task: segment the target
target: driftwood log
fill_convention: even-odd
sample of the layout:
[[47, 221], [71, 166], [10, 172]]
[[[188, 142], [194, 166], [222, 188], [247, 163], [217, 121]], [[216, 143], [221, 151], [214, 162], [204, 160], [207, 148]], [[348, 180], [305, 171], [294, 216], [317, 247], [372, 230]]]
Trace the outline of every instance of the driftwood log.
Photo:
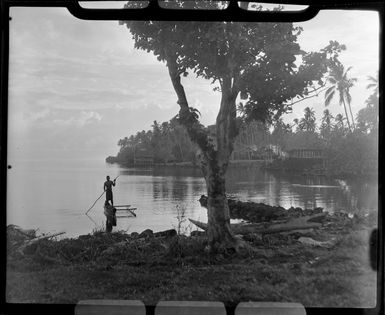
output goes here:
[[61, 235], [67, 233], [65, 232], [59, 232], [57, 233], [45, 235], [40, 236], [30, 240], [25, 243], [26, 245], [30, 245], [34, 243], [43, 239], [47, 239]]
[[[311, 216], [305, 216], [289, 220], [283, 223], [264, 224], [259, 223], [255, 224], [240, 223], [236, 224], [231, 224], [231, 228], [234, 234], [238, 234], [242, 235], [254, 233], [259, 234], [269, 234], [278, 233], [297, 230], [302, 230], [321, 227], [322, 223], [315, 221], [319, 221], [326, 216], [326, 213], [322, 213]], [[206, 231], [208, 227], [207, 223], [205, 223], [191, 219], [188, 219], [198, 227]]]

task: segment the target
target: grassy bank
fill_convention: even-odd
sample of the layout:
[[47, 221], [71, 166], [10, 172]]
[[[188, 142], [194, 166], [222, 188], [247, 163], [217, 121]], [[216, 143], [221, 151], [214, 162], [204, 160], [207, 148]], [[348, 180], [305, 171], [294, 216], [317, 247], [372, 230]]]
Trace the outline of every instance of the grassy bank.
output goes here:
[[6, 297], [8, 302], [51, 303], [73, 303], [85, 299], [139, 299], [152, 306], [159, 300], [217, 300], [233, 306], [242, 301], [266, 301], [299, 302], [308, 307], [374, 307], [376, 296], [376, 273], [371, 269], [369, 261], [369, 236], [374, 222], [331, 220], [321, 228], [301, 234], [319, 240], [339, 239], [333, 246], [328, 248], [303, 244], [298, 241], [298, 233], [278, 234], [261, 237], [252, 234], [244, 238], [251, 248], [240, 253], [211, 255], [205, 250], [207, 243], [205, 235], [187, 237], [178, 235], [161, 237], [131, 235], [118, 232], [110, 234], [99, 232], [74, 239], [52, 240], [42, 240], [20, 252], [16, 246], [8, 246], [7, 265], [7, 288]]

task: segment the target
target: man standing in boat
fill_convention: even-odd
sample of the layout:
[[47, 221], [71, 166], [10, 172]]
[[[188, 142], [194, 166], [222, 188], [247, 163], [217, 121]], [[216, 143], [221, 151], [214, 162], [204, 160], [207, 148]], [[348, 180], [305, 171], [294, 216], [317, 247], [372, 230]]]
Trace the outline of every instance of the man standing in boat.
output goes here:
[[109, 176], [107, 176], [106, 179], [107, 179], [105, 183], [104, 184], [104, 190], [106, 193], [106, 202], [111, 201], [111, 205], [113, 206], [113, 199], [112, 186], [115, 186], [116, 182], [116, 178], [114, 181], [111, 181]]

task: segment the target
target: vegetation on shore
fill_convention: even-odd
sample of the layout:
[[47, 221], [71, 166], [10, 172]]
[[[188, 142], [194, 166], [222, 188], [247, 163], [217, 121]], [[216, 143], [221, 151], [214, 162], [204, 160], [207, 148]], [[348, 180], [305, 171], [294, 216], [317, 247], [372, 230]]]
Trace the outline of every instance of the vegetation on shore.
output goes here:
[[[300, 302], [306, 306], [339, 307], [374, 307], [376, 295], [376, 273], [371, 269], [369, 257], [369, 236], [372, 229], [377, 226], [375, 213], [365, 216], [353, 216], [341, 213], [327, 216], [319, 229], [267, 235], [250, 234], [241, 236], [248, 246], [237, 253], [233, 252], [211, 253], [207, 250], [208, 241], [205, 232], [194, 232], [190, 237], [174, 233], [153, 233], [148, 230], [140, 234], [136, 233], [127, 234], [122, 232], [106, 233], [99, 231], [73, 239], [43, 239], [20, 251], [20, 246], [28, 237], [9, 227], [8, 232], [7, 265], [7, 302], [53, 303], [73, 303], [86, 299], [139, 299], [152, 306], [161, 299], [170, 300], [219, 300], [230, 306], [235, 306], [239, 301], [258, 301]], [[252, 222], [260, 221], [262, 216], [250, 216], [251, 211], [244, 211], [245, 217], [238, 208], [237, 217], [247, 218]], [[319, 241], [319, 245], [300, 242], [304, 237]], [[305, 215], [298, 210], [292, 210], [292, 216]], [[336, 240], [328, 246], [322, 246], [330, 239]], [[263, 220], [274, 220], [265, 216]]]
[[[272, 159], [269, 169], [291, 171], [310, 171], [322, 170], [323, 175], [342, 177], [372, 175], [378, 173], [378, 81], [370, 76], [371, 83], [368, 87], [374, 90], [366, 102], [366, 106], [359, 111], [354, 122], [354, 129], [347, 123], [347, 119], [340, 114], [333, 116], [328, 109], [324, 110], [320, 123], [318, 125], [315, 116], [315, 112], [312, 108], [306, 107], [303, 118], [294, 120], [292, 124], [285, 123], [280, 119], [272, 123], [252, 122], [243, 122], [239, 133], [234, 144], [234, 150], [230, 162], [236, 162]], [[155, 120], [151, 130], [142, 131], [118, 141], [120, 149], [116, 157], [110, 156], [105, 160], [110, 163], [117, 163], [132, 167], [135, 155], [141, 155], [146, 154], [153, 157], [155, 164], [170, 165], [196, 166], [197, 162], [195, 153], [196, 149], [183, 126], [178, 123], [178, 119], [174, 118], [168, 122], [159, 123]], [[299, 149], [312, 150], [323, 150], [325, 161], [311, 162], [308, 166], [305, 160], [288, 159], [281, 153]], [[215, 135], [215, 126], [210, 126], [206, 128], [210, 134]]]

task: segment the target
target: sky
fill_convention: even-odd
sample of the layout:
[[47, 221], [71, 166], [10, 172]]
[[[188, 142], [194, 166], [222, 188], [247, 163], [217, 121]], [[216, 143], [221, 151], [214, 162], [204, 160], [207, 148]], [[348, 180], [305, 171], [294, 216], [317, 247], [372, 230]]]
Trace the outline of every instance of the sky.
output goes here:
[[[86, 21], [75, 18], [64, 8], [41, 8], [11, 7], [10, 38], [8, 140], [8, 160], [51, 159], [86, 159], [91, 157], [103, 159], [118, 152], [118, 140], [142, 130], [149, 130], [154, 120], [159, 122], [168, 121], [178, 113], [176, 98], [165, 64], [158, 62], [153, 55], [135, 49], [128, 29], [114, 21]], [[330, 40], [336, 40], [347, 46], [347, 50], [341, 54], [340, 59], [346, 67], [353, 66], [349, 74], [359, 80], [351, 90], [353, 114], [363, 107], [370, 91], [366, 89], [369, 75], [376, 76], [379, 65], [379, 20], [376, 12], [366, 11], [324, 11], [310, 21], [298, 23], [304, 30], [298, 40], [303, 50], [318, 50], [326, 46]], [[191, 75], [183, 79], [189, 103], [201, 112], [201, 122], [206, 125], [214, 123], [219, 106], [220, 96], [218, 92], [214, 92], [209, 82]], [[284, 121], [291, 122], [296, 117], [302, 116], [304, 108], [308, 106], [314, 108], [319, 119], [324, 109], [323, 95], [296, 104], [292, 113], [285, 116]], [[334, 115], [343, 112], [336, 99], [329, 108]]]

